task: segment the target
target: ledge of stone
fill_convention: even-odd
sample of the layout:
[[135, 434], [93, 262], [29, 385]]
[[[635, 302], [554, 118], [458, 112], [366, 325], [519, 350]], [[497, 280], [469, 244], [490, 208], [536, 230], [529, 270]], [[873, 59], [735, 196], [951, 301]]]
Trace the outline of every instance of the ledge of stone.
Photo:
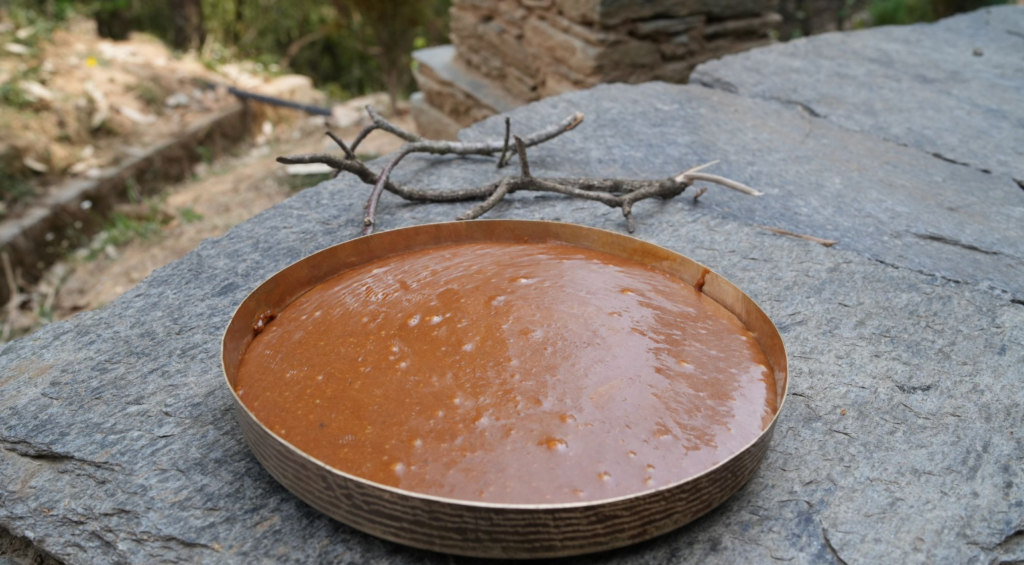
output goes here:
[[[1021, 255], [1024, 227], [1007, 219], [1024, 195], [1007, 181], [804, 116], [799, 111], [700, 87], [651, 84], [640, 86], [605, 86], [536, 103], [512, 112], [514, 127], [533, 128], [580, 109], [588, 118], [578, 129], [530, 152], [534, 173], [657, 178], [714, 158], [725, 159], [719, 170], [767, 192], [760, 200], [713, 188], [696, 204], [686, 197], [637, 205], [638, 236], [691, 256], [733, 280], [765, 308], [781, 330], [791, 357], [791, 396], [768, 454], [756, 476], [726, 504], [690, 526], [640, 545], [565, 563], [646, 563], [827, 562], [984, 562], [1024, 558], [1013, 537], [1024, 524], [1024, 473], [1017, 462], [1024, 447], [1024, 419], [1018, 401], [1024, 363], [1024, 308], [982, 284], [950, 282], [953, 277], [1015, 286], [1013, 257]], [[306, 255], [357, 234], [367, 187], [344, 176], [300, 193], [158, 271], [108, 307], [61, 322], [0, 348], [0, 525], [68, 563], [461, 563], [467, 560], [402, 547], [362, 534], [318, 514], [280, 487], [251, 456], [237, 427], [219, 369], [218, 340], [236, 304], [267, 276]], [[491, 212], [493, 217], [541, 218], [623, 230], [621, 214], [594, 203], [547, 196], [514, 195]], [[487, 182], [498, 174], [489, 159], [410, 158], [398, 174], [404, 181], [455, 187]], [[466, 206], [408, 204], [386, 194], [379, 212], [383, 228], [451, 219]], [[899, 234], [929, 230], [976, 244], [994, 255]], [[757, 223], [841, 240], [832, 248], [767, 232]], [[463, 132], [467, 140], [493, 136], [503, 129], [498, 117]]]
[[437, 76], [444, 81], [451, 83], [458, 89], [469, 94], [497, 113], [507, 112], [523, 104], [523, 102], [509, 95], [502, 89], [476, 73], [466, 68], [457, 61], [455, 48], [452, 44], [420, 49], [413, 52], [413, 57], [418, 63], [427, 67]]
[[700, 65], [693, 73], [691, 82], [798, 106], [811, 115], [903, 145], [907, 145], [944, 160], [1012, 177], [1024, 183], [1024, 6], [998, 6], [949, 18], [933, 24], [876, 28], [854, 32], [824, 34], [735, 55]]

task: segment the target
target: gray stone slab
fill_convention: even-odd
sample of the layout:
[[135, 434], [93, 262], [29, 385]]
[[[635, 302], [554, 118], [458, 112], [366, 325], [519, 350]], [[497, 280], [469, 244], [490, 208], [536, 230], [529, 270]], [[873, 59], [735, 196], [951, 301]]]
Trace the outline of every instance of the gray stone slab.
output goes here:
[[[761, 563], [776, 559], [799, 563], [984, 563], [1024, 559], [1020, 531], [1024, 526], [1024, 417], [1018, 403], [1024, 376], [1024, 308], [991, 289], [882, 263], [854, 244], [855, 236], [871, 242], [874, 231], [844, 227], [844, 244], [831, 248], [753, 228], [785, 204], [810, 218], [816, 205], [842, 226], [856, 223], [842, 208], [860, 210], [852, 196], [844, 206], [828, 205], [807, 192], [818, 189], [834, 200], [847, 188], [869, 202], [886, 192], [870, 188], [880, 168], [897, 176], [885, 188], [894, 194], [915, 186], [909, 171], [927, 162], [929, 178], [967, 180], [992, 177], [932, 159], [916, 163], [912, 150], [883, 145], [887, 159], [873, 163], [866, 138], [816, 121], [808, 144], [795, 144], [796, 112], [698, 87], [605, 87], [541, 102], [514, 113], [514, 128], [547, 123], [577, 108], [589, 114], [585, 125], [530, 153], [535, 172], [654, 178], [714, 157], [729, 160], [720, 170], [768, 191], [759, 201], [713, 189], [696, 205], [688, 199], [640, 204], [637, 236], [669, 247], [707, 264], [745, 289], [776, 321], [790, 351], [791, 393], [770, 451], [756, 476], [732, 499], [693, 525], [641, 545], [564, 563]], [[108, 307], [57, 323], [0, 350], [0, 524], [69, 563], [468, 563], [472, 560], [413, 550], [366, 536], [322, 516], [279, 487], [247, 452], [218, 365], [218, 340], [236, 304], [266, 276], [309, 253], [356, 235], [367, 187], [343, 177], [300, 193], [155, 273]], [[596, 204], [560, 198], [515, 196], [492, 211], [494, 217], [542, 218], [622, 230], [621, 214]], [[494, 177], [493, 159], [410, 159], [403, 174], [425, 186], [473, 185]], [[380, 209], [383, 228], [453, 218], [465, 205], [409, 205], [387, 195]], [[827, 148], [845, 138], [847, 150], [832, 167], [813, 163]], [[918, 194], [912, 213], [936, 213], [943, 198]], [[465, 135], [478, 138], [501, 124], [491, 119]], [[956, 248], [941, 248], [955, 260]]]
[[[554, 115], [567, 116], [577, 109], [588, 116], [582, 126], [557, 140], [556, 151], [538, 150], [530, 160], [537, 174], [663, 178], [715, 158], [724, 161], [710, 171], [729, 176], [767, 193], [758, 199], [714, 187], [700, 200], [702, 210], [749, 224], [764, 225], [839, 241], [838, 246], [878, 260], [962, 281], [980, 282], [1024, 300], [1024, 192], [1009, 178], [944, 162], [919, 151], [848, 130], [766, 101], [740, 97], [696, 86], [649, 84], [642, 87], [602, 86], [578, 96], [561, 97], [544, 104], [551, 114], [528, 107], [513, 112], [513, 129], [523, 133], [541, 126]], [[399, 178], [410, 179], [442, 167], [451, 185], [472, 185], [483, 176], [497, 178], [494, 171], [421, 160], [406, 162]], [[502, 119], [491, 119], [464, 133], [468, 139], [499, 138], [505, 129]], [[678, 200], [651, 212], [639, 212], [637, 222], [642, 225], [656, 213], [677, 218], [684, 204]], [[601, 204], [576, 204], [601, 212]]]
[[415, 50], [412, 56], [417, 62], [430, 68], [441, 78], [453, 84], [459, 89], [470, 94], [483, 103], [497, 112], [506, 112], [522, 105], [523, 102], [517, 99], [500, 86], [471, 70], [458, 61], [455, 46], [451, 45], [443, 45]]
[[694, 71], [691, 81], [742, 94], [796, 104], [831, 122], [931, 153], [943, 158], [1024, 181], [1024, 6], [998, 6], [949, 18], [934, 24], [876, 28], [855, 32], [823, 34], [734, 55], [703, 64]]

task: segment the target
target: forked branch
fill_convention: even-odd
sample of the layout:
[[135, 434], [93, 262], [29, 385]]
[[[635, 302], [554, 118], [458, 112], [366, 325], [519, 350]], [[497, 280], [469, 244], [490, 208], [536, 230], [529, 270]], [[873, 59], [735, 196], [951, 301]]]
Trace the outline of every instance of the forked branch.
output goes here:
[[[482, 216], [508, 195], [518, 191], [550, 192], [599, 202], [608, 206], [621, 209], [629, 232], [636, 230], [632, 209], [636, 202], [655, 197], [669, 199], [679, 195], [696, 181], [710, 182], [753, 196], [761, 197], [762, 193], [734, 180], [700, 171], [718, 162], [715, 161], [689, 169], [673, 177], [659, 180], [636, 180], [569, 178], [538, 178], [531, 175], [526, 148], [545, 142], [574, 128], [583, 121], [583, 114], [578, 112], [558, 123], [523, 137], [511, 134], [511, 121], [506, 117], [505, 139], [486, 142], [460, 142], [427, 140], [390, 123], [371, 108], [367, 107], [372, 123], [361, 130], [350, 147], [332, 133], [327, 133], [343, 150], [345, 158], [324, 154], [297, 155], [277, 158], [278, 162], [285, 164], [325, 163], [339, 173], [343, 171], [354, 175], [373, 188], [367, 201], [363, 234], [372, 234], [376, 223], [376, 210], [381, 194], [386, 190], [406, 200], [420, 202], [452, 202], [478, 200], [482, 202], [458, 216], [457, 220], [470, 220]], [[515, 140], [515, 153], [520, 159], [520, 177], [507, 177], [483, 186], [464, 189], [426, 189], [409, 187], [394, 182], [389, 178], [396, 166], [408, 155], [415, 153], [489, 156], [499, 154], [498, 168], [504, 166], [512, 156], [509, 137]], [[356, 158], [355, 150], [368, 134], [380, 129], [407, 141], [378, 175]]]

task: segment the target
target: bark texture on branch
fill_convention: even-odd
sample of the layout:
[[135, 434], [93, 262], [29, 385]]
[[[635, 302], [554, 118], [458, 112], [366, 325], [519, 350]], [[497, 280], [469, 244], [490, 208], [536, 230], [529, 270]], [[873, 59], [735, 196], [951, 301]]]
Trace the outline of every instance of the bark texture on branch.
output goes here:
[[[696, 181], [710, 182], [753, 196], [764, 194], [739, 182], [700, 171], [718, 162], [716, 161], [689, 169], [673, 177], [657, 180], [594, 179], [586, 178], [536, 178], [530, 172], [527, 148], [543, 143], [573, 129], [583, 121], [584, 115], [577, 112], [562, 121], [522, 137], [511, 134], [511, 121], [506, 117], [505, 139], [485, 142], [460, 142], [427, 140], [390, 123], [371, 108], [366, 107], [372, 122], [360, 132], [350, 146], [331, 132], [327, 133], [345, 153], [344, 158], [326, 154], [312, 154], [278, 157], [278, 162], [285, 164], [325, 163], [339, 173], [343, 171], [352, 174], [373, 187], [367, 201], [363, 233], [367, 235], [373, 232], [376, 224], [376, 210], [381, 195], [385, 190], [407, 200], [417, 202], [455, 202], [477, 200], [483, 201], [458, 216], [457, 220], [470, 220], [482, 216], [508, 195], [518, 191], [550, 192], [599, 202], [610, 207], [621, 209], [630, 233], [635, 232], [635, 220], [632, 213], [633, 204], [642, 200], [656, 197], [669, 199], [679, 195]], [[441, 155], [499, 155], [498, 168], [502, 167], [515, 154], [520, 160], [520, 176], [508, 177], [483, 186], [461, 189], [438, 189], [409, 187], [390, 180], [391, 173], [404, 157], [414, 153]], [[356, 158], [355, 149], [369, 134], [380, 129], [407, 141], [378, 174]], [[510, 136], [514, 139], [515, 151], [510, 153]]]

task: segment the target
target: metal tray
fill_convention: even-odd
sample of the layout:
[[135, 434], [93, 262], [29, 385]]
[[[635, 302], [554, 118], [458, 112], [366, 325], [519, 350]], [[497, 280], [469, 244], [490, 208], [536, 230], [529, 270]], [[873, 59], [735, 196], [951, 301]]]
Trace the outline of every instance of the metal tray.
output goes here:
[[[784, 406], [788, 381], [788, 363], [784, 345], [776, 327], [756, 304], [732, 283], [685, 256], [625, 235], [576, 225], [541, 221], [481, 220], [423, 225], [378, 233], [330, 247], [303, 259], [273, 275], [252, 292], [239, 306], [223, 335], [222, 356], [225, 383], [231, 391], [242, 432], [255, 456], [271, 475], [295, 495], [318, 510], [350, 526], [379, 537], [418, 548], [477, 557], [531, 558], [566, 556], [606, 550], [643, 541], [687, 524], [724, 502], [751, 477], [766, 452], [779, 414]], [[330, 467], [305, 454], [261, 424], [235, 394], [233, 387], [241, 357], [255, 335], [253, 327], [265, 312], [279, 312], [311, 288], [355, 266], [404, 252], [449, 244], [484, 242], [540, 243], [555, 240], [627, 258], [670, 274], [690, 284], [703, 284], [702, 292], [736, 315], [754, 335], [775, 371], [779, 404], [774, 420], [754, 441], [710, 470], [667, 486], [623, 497], [579, 503], [518, 505], [471, 502], [421, 494], [375, 483]]]

